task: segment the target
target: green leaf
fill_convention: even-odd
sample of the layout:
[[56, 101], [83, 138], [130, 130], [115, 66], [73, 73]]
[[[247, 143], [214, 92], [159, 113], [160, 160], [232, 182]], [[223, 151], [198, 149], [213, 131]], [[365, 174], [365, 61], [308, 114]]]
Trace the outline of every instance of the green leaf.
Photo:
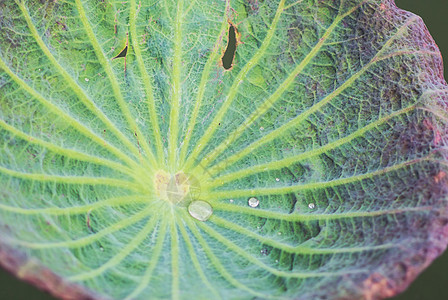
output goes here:
[[88, 299], [252, 299], [256, 298], [305, 299], [387, 298], [403, 290], [448, 245], [447, 189], [447, 111], [448, 87], [442, 75], [441, 55], [419, 16], [397, 9], [392, 0], [162, 1], [139, 0], [117, 1], [70, 0], [64, 1], [14, 1], [0, 3], [0, 265], [61, 298]]

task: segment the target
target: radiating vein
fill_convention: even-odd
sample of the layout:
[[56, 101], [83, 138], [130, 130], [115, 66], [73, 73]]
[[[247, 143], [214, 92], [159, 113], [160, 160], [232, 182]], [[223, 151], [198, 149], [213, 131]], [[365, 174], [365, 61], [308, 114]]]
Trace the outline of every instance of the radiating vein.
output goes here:
[[91, 25], [88, 19], [81, 0], [76, 0], [76, 6], [82, 23], [89, 39], [89, 40], [93, 47], [97, 57], [109, 79], [111, 83], [112, 90], [122, 112], [132, 131], [135, 131], [138, 140], [140, 140], [139, 144], [142, 145], [144, 152], [149, 160], [149, 164], [143, 161], [148, 168], [153, 169], [157, 164], [153, 154], [145, 137], [142, 133], [138, 125], [135, 121], [124, 99], [120, 89], [120, 85], [111, 66], [109, 61], [106, 57], [99, 43]]
[[153, 216], [147, 223], [130, 242], [126, 244], [126, 246], [119, 250], [119, 252], [100, 267], [96, 269], [91, 270], [87, 272], [72, 276], [67, 279], [73, 281], [84, 281], [91, 278], [98, 276], [105, 273], [108, 269], [112, 268], [120, 263], [135, 249], [140, 246], [143, 242], [153, 230], [159, 220]]
[[[381, 55], [391, 44], [397, 37], [407, 29], [409, 25], [417, 19], [417, 17], [412, 17], [400, 27], [395, 34], [390, 37], [372, 59], [363, 67], [349, 78], [336, 89], [321, 100], [291, 120], [255, 141], [243, 149], [237, 152], [214, 166], [216, 169], [223, 170], [251, 153], [263, 145], [281, 136], [288, 131], [304, 121], [307, 117], [316, 112], [335, 98], [348, 88], [368, 70], [373, 65], [382, 59]], [[199, 165], [203, 166], [202, 161]]]
[[[257, 173], [262, 172], [279, 169], [289, 166], [293, 164], [327, 152], [348, 143], [357, 138], [362, 136], [369, 131], [375, 128], [397, 116], [401, 115], [414, 110], [417, 105], [412, 105], [385, 116], [357, 130], [351, 134], [336, 140], [319, 148], [312, 149], [296, 155], [282, 159], [261, 164], [252, 166], [248, 168], [229, 173], [219, 177], [207, 186], [212, 187], [223, 182], [228, 182]], [[218, 169], [212, 167], [207, 171], [212, 175], [217, 173]]]
[[244, 131], [248, 128], [259, 118], [265, 113], [280, 99], [283, 94], [294, 82], [297, 77], [310, 62], [318, 53], [337, 26], [347, 15], [352, 13], [353, 9], [346, 14], [337, 17], [334, 21], [328, 28], [316, 44], [274, 92], [258, 106], [254, 112], [240, 125], [236, 129], [229, 133], [227, 138], [211, 151], [208, 155], [204, 157], [200, 164], [202, 167], [206, 167], [212, 162], [236, 140], [242, 135]]
[[137, 17], [136, 10], [136, 5], [135, 0], [130, 0], [130, 17], [129, 24], [130, 22], [131, 41], [142, 79], [145, 88], [147, 100], [149, 114], [151, 119], [151, 125], [155, 139], [155, 143], [157, 156], [159, 160], [163, 158], [163, 144], [161, 138], [161, 134], [159, 125], [158, 120], [156, 108], [155, 104], [154, 93], [151, 80], [144, 62], [139, 43], [138, 42], [138, 37], [136, 29], [136, 21]]
[[177, 10], [175, 22], [174, 41], [174, 48], [172, 62], [173, 60], [172, 85], [173, 83], [172, 92], [172, 96], [170, 106], [169, 132], [168, 147], [168, 167], [174, 172], [176, 168], [176, 156], [178, 148], [179, 122], [179, 113], [182, 95], [181, 84], [181, 75], [182, 53], [182, 30], [183, 16], [182, 18], [183, 10], [183, 0], [179, 0], [177, 3]]
[[230, 88], [227, 96], [219, 110], [207, 129], [199, 140], [196, 146], [187, 160], [183, 169], [188, 171], [195, 162], [197, 157], [207, 144], [217, 128], [219, 123], [228, 110], [237, 94], [240, 83], [247, 74], [259, 61], [266, 52], [274, 35], [278, 23], [284, 7], [285, 0], [280, 0], [276, 13], [261, 46], [253, 56], [239, 72]]
[[176, 223], [174, 217], [171, 223], [171, 268], [172, 286], [171, 299], [176, 300], [180, 298], [179, 291], [179, 275], [180, 277], [179, 270], [179, 254], [180, 256], [179, 247], [179, 241]]
[[294, 246], [277, 241], [271, 238], [266, 237], [256, 233], [253, 231], [236, 224], [220, 217], [214, 215], [208, 220], [219, 226], [239, 233], [256, 240], [261, 243], [268, 245], [280, 250], [285, 251], [289, 253], [302, 254], [325, 254], [348, 253], [355, 253], [359, 252], [370, 251], [393, 248], [398, 246], [395, 244], [387, 244], [367, 246], [351, 247], [325, 248], [318, 248], [301, 245]]
[[223, 17], [223, 19], [220, 30], [219, 29], [220, 34], [216, 40], [214, 46], [202, 72], [201, 78], [199, 83], [197, 96], [194, 108], [190, 118], [189, 122], [181, 148], [179, 157], [179, 161], [184, 164], [188, 148], [197, 120], [204, 95], [211, 71], [213, 66], [215, 66], [220, 53], [219, 48], [223, 35], [227, 29], [228, 23], [225, 14], [229, 10], [230, 4], [230, 0], [226, 0], [226, 8]]
[[350, 211], [344, 212], [322, 213], [302, 213], [294, 212], [289, 214], [287, 213], [278, 212], [260, 209], [254, 209], [249, 207], [225, 203], [218, 202], [213, 204], [213, 209], [216, 211], [222, 211], [254, 216], [270, 219], [274, 219], [283, 221], [300, 222], [305, 222], [323, 220], [329, 220], [346, 219], [364, 217], [371, 217], [404, 213], [411, 212], [428, 212], [432, 210], [432, 206], [387, 209], [371, 211]]
[[[192, 9], [196, 4], [197, 6], [197, 0], [192, 0], [190, 4], [187, 8], [183, 13], [183, 17], [186, 17], [188, 14]], [[229, 0], [225, 0], [227, 1]]]
[[90, 155], [76, 150], [64, 148], [30, 135], [6, 123], [4, 120], [0, 119], [0, 127], [8, 131], [17, 137], [26, 141], [31, 144], [39, 145], [59, 155], [70, 158], [108, 167], [114, 170], [131, 176], [134, 174], [131, 169], [124, 165], [107, 159], [96, 156]]
[[187, 232], [183, 223], [183, 220], [179, 219], [177, 224], [178, 224], [181, 234], [186, 244], [187, 248], [187, 250], [193, 263], [193, 265], [202, 281], [207, 288], [213, 293], [214, 297], [213, 299], [221, 299], [221, 297], [215, 288], [210, 282], [202, 269], [201, 265], [196, 254], [195, 248], [192, 243], [188, 233]]
[[5, 204], [0, 203], [0, 210], [6, 211], [23, 215], [74, 215], [86, 213], [103, 207], [122, 206], [134, 204], [139, 203], [148, 203], [148, 197], [137, 194], [136, 195], [122, 196], [109, 198], [104, 200], [99, 200], [95, 202], [87, 204], [77, 206], [65, 207], [57, 207], [35, 208], [27, 208], [10, 206]]
[[39, 46], [51, 63], [62, 76], [68, 85], [75, 93], [80, 101], [102, 121], [109, 129], [116, 136], [126, 145], [129, 151], [133, 152], [136, 158], [138, 158], [138, 149], [127, 138], [95, 104], [93, 100], [89, 97], [77, 82], [64, 68], [56, 59], [39, 34], [33, 22], [32, 21], [24, 2], [17, 2], [27, 23], [33, 37]]
[[246, 291], [255, 296], [260, 297], [263, 299], [268, 298], [263, 294], [258, 292], [250, 288], [233, 277], [227, 270], [225, 266], [221, 263], [219, 258], [217, 258], [213, 251], [201, 235], [198, 230], [195, 223], [192, 221], [188, 215], [185, 215], [184, 219], [188, 225], [188, 227], [196, 238], [201, 246], [203, 250], [213, 265], [220, 275], [224, 278], [231, 284], [237, 288]]
[[131, 225], [137, 222], [150, 215], [152, 210], [154, 209], [152, 205], [147, 205], [149, 206], [140, 212], [129, 217], [123, 219], [118, 222], [111, 224], [105, 228], [93, 234], [74, 240], [65, 241], [59, 242], [32, 242], [15, 239], [16, 238], [5, 237], [5, 240], [12, 244], [18, 245], [32, 249], [64, 248], [79, 248], [93, 243], [99, 240], [105, 236], [113, 233]]
[[294, 6], [303, 2], [303, 0], [297, 0], [299, 1], [295, 1], [295, 2], [290, 4], [286, 6], [285, 6], [284, 10], [286, 10]]
[[157, 237], [156, 243], [153, 250], [151, 254], [151, 258], [149, 262], [148, 266], [143, 276], [140, 280], [138, 285], [135, 289], [130, 295], [125, 298], [127, 300], [134, 299], [140, 295], [143, 290], [147, 288], [152, 276], [153, 276], [153, 272], [156, 266], [159, 261], [163, 248], [163, 244], [166, 237], [167, 229], [168, 225], [166, 219], [161, 221], [160, 227]]
[[[448, 112], [435, 105], [433, 106], [421, 107], [421, 109], [429, 112], [442, 120], [446, 122], [448, 122]], [[422, 99], [423, 97], [428, 95], [435, 94], [440, 97], [442, 93], [448, 95], [448, 89], [444, 89], [434, 88], [434, 89], [428, 90], [422, 95]], [[428, 99], [425, 100], [428, 101]]]
[[17, 85], [37, 100], [51, 112], [60, 117], [73, 128], [99, 145], [106, 149], [117, 157], [136, 169], [138, 169], [141, 167], [135, 161], [115, 147], [94, 133], [88, 128], [76, 119], [54, 104], [47, 100], [39, 93], [30, 86], [21, 78], [10, 69], [6, 64], [0, 56], [0, 66], [14, 81]]
[[14, 170], [0, 166], [0, 173], [1, 173], [17, 178], [45, 182], [63, 183], [68, 184], [91, 185], [102, 185], [116, 187], [121, 187], [126, 189], [140, 191], [141, 187], [133, 182], [118, 179], [103, 177], [72, 176], [55, 175], [51, 175], [42, 173], [30, 173], [22, 172]]
[[403, 162], [398, 164], [362, 174], [327, 181], [317, 182], [312, 182], [300, 184], [266, 188], [258, 188], [239, 190], [227, 190], [211, 191], [210, 196], [216, 199], [219, 199], [235, 197], [246, 197], [268, 195], [283, 194], [312, 189], [319, 189], [337, 186], [357, 182], [390, 172], [398, 170], [428, 159], [426, 158], [422, 158], [420, 159], [415, 159]]
[[[230, 249], [239, 256], [243, 257], [252, 263], [264, 269], [274, 275], [286, 278], [303, 278], [318, 277], [339, 276], [347, 274], [358, 273], [364, 273], [369, 271], [367, 270], [345, 270], [341, 272], [307, 272], [293, 271], [291, 272], [281, 271], [270, 266], [264, 263], [240, 247], [232, 241], [228, 239], [209, 226], [204, 223], [198, 223], [198, 226], [201, 228], [212, 237]], [[309, 254], [307, 253], [299, 253], [302, 254]]]

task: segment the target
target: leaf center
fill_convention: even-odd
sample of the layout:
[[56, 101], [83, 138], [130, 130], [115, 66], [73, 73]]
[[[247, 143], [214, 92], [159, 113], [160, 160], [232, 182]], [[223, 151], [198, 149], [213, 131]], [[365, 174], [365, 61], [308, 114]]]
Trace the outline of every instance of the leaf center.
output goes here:
[[200, 188], [199, 181], [193, 176], [185, 173], [181, 171], [174, 174], [171, 174], [163, 170], [160, 170], [155, 173], [154, 180], [154, 185], [156, 194], [158, 198], [166, 201], [172, 204], [180, 205], [185, 206], [194, 199], [197, 199], [200, 193]]

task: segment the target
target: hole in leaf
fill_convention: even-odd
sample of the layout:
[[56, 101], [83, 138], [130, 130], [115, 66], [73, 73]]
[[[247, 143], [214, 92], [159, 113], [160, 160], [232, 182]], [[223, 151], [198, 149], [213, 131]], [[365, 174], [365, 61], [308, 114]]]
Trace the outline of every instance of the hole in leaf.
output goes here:
[[121, 58], [123, 57], [125, 58], [127, 54], [128, 47], [127, 43], [126, 45], [118, 55], [112, 58], [113, 59]]
[[126, 59], [129, 46], [128, 33], [126, 33], [126, 41], [125, 46], [120, 52], [117, 56], [113, 57], [112, 60], [119, 58], [124, 58], [124, 71], [126, 76]]
[[228, 42], [227, 47], [222, 58], [222, 64], [224, 69], [228, 70], [232, 68], [236, 50], [237, 43], [236, 36], [237, 31], [233, 24], [229, 23], [230, 24], [228, 38]]

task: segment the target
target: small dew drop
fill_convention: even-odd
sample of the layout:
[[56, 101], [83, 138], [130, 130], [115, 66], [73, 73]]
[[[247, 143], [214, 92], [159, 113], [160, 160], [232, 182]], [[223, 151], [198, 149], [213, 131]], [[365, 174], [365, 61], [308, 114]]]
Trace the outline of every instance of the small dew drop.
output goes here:
[[87, 78], [84, 79], [86, 80], [84, 81], [89, 82], [89, 79]]
[[100, 251], [103, 252], [104, 252], [104, 248], [102, 247], [100, 247]]
[[264, 129], [264, 127], [260, 127], [260, 131], [263, 131]]
[[232, 199], [229, 200], [230, 203], [234, 203], [234, 200]]
[[314, 209], [315, 208], [315, 204], [313, 203], [311, 203], [307, 206], [311, 209]]
[[250, 199], [249, 197], [248, 204], [249, 206], [254, 208], [258, 206], [259, 204], [259, 200], [257, 198], [253, 197], [251, 197]]
[[278, 260], [275, 260], [276, 263], [278, 263]]
[[188, 208], [188, 211], [191, 216], [196, 219], [200, 221], [206, 221], [210, 218], [213, 213], [213, 210], [210, 204], [204, 201], [198, 200], [191, 202], [191, 203]]
[[263, 255], [268, 255], [268, 250], [266, 249], [261, 249], [260, 253]]
[[281, 180], [278, 178], [276, 178], [276, 181], [279, 182]]
[[278, 235], [282, 235], [282, 233], [280, 232], [278, 232]]

